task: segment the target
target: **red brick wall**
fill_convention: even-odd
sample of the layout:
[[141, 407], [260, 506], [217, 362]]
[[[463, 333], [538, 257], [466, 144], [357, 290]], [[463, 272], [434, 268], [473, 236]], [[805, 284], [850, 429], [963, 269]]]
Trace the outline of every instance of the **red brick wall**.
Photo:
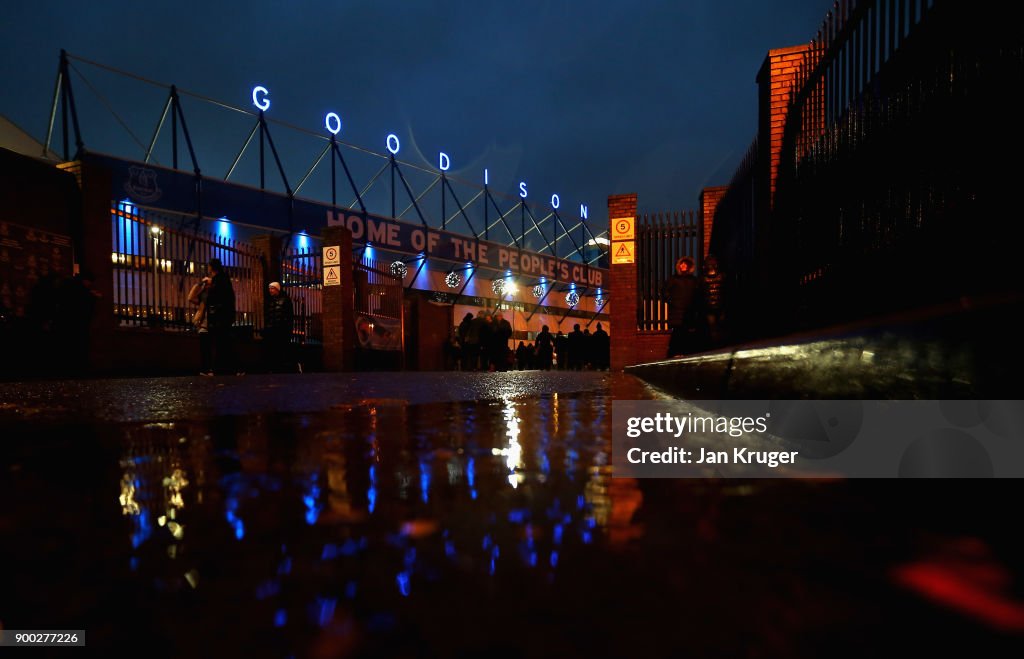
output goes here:
[[[625, 366], [636, 363], [637, 311], [637, 272], [635, 264], [610, 265], [610, 289], [614, 298], [611, 308], [610, 318], [611, 330], [611, 369], [620, 370]], [[633, 194], [613, 195], [608, 197], [608, 220], [624, 217], [636, 217], [637, 195]]]
[[323, 368], [328, 371], [351, 371], [354, 366], [355, 337], [354, 300], [353, 296], [354, 286], [351, 262], [352, 246], [351, 232], [343, 226], [333, 226], [324, 228], [323, 246], [338, 246], [341, 254], [341, 285], [323, 287]]
[[762, 145], [766, 145], [769, 162], [769, 203], [773, 208], [783, 135], [790, 97], [795, 82], [798, 69], [812, 45], [805, 44], [791, 47], [770, 50], [757, 77], [759, 88], [759, 132]]
[[719, 202], [728, 190], [728, 186], [719, 186], [715, 187], [708, 187], [701, 190], [699, 204], [703, 229], [703, 255], [706, 259], [710, 248], [714, 218], [715, 211]]

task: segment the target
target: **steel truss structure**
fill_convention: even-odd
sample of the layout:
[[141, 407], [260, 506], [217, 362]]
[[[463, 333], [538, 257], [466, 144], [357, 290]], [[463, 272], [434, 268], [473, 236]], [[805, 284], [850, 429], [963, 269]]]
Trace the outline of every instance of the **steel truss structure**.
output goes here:
[[[441, 170], [398, 160], [393, 153], [382, 153], [344, 142], [329, 130], [322, 134], [267, 116], [263, 110], [253, 111], [61, 51], [44, 148], [49, 149], [55, 133], [59, 113], [64, 160], [78, 159], [87, 152], [70, 74], [75, 73], [138, 146], [142, 163], [155, 163], [158, 143], [170, 118], [171, 168], [181, 172], [179, 152], [183, 140], [196, 184], [196, 229], [202, 217], [202, 171], [194, 137], [188, 126], [183, 99], [251, 117], [254, 121], [222, 180], [237, 182], [238, 167], [255, 139], [258, 144], [258, 189], [268, 191], [267, 162], [272, 159], [282, 190], [291, 203], [319, 170], [326, 158], [330, 164], [329, 188], [331, 204], [340, 211], [367, 214], [372, 202], [390, 201], [390, 217], [401, 221], [409, 214], [425, 228], [453, 232], [518, 249], [604, 269], [608, 264], [607, 229], [595, 233], [583, 217], [565, 218], [552, 206], [541, 212], [522, 198], [494, 193], [486, 183], [482, 187]], [[114, 107], [75, 65], [84, 65], [167, 92], [150, 141], [142, 143]], [[290, 179], [270, 128], [287, 130], [323, 143], [301, 177]], [[354, 156], [376, 163], [359, 184], [361, 174], [350, 162]], [[538, 308], [553, 290], [568, 291], [569, 285], [556, 279], [545, 282], [546, 293], [537, 303]], [[433, 215], [425, 197], [433, 190], [439, 190], [438, 207]], [[345, 183], [353, 198], [347, 205], [337, 203]], [[582, 295], [596, 295], [596, 290], [573, 286]], [[601, 293], [603, 310], [608, 298], [607, 281]], [[470, 266], [471, 274], [462, 282], [462, 293], [476, 269]], [[381, 180], [391, 181], [386, 190], [381, 190]], [[404, 195], [406, 206], [400, 210], [398, 201]], [[416, 274], [425, 266], [427, 259], [421, 259]], [[289, 217], [289, 234], [297, 230]], [[340, 187], [338, 165], [345, 177]], [[70, 150], [73, 135], [75, 151]]]

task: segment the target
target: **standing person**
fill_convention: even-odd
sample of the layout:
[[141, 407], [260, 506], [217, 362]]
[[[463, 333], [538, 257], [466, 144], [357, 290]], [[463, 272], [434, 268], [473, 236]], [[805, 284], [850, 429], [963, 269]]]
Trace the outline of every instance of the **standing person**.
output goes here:
[[509, 350], [508, 343], [512, 336], [513, 332], [511, 324], [503, 318], [503, 314], [499, 311], [495, 316], [494, 320], [492, 349], [492, 363], [496, 371], [505, 371], [509, 370], [509, 361], [508, 356]]
[[293, 331], [294, 310], [291, 299], [283, 290], [280, 282], [271, 282], [268, 286], [268, 295], [265, 306], [265, 327], [263, 331], [263, 336], [266, 343], [266, 363], [269, 371], [292, 372], [294, 364], [291, 358], [291, 342]]
[[473, 314], [468, 311], [456, 329], [456, 335], [460, 354], [461, 370], [470, 370], [466, 363], [466, 349], [467, 339], [473, 320]]
[[594, 354], [593, 355], [595, 370], [607, 370], [610, 366], [610, 338], [607, 332], [604, 331], [600, 322], [596, 326], [596, 330], [593, 335]]
[[593, 338], [588, 327], [583, 330], [583, 339], [582, 343], [583, 347], [583, 352], [581, 362], [582, 367], [586, 370], [589, 369], [596, 369], [596, 359], [594, 353], [594, 343]]
[[66, 369], [73, 375], [82, 375], [89, 369], [90, 328], [96, 305], [100, 293], [94, 289], [94, 276], [88, 271], [82, 271], [60, 285], [57, 291], [57, 312], [54, 322], [58, 343], [65, 353], [64, 361]]
[[204, 278], [192, 286], [188, 295], [188, 302], [195, 307], [191, 314], [190, 323], [197, 329], [199, 340], [201, 365], [200, 370], [200, 376], [213, 376], [212, 353], [212, 341], [209, 331], [206, 309], [209, 289], [208, 285], [209, 277]]
[[552, 365], [553, 341], [547, 325], [544, 325], [541, 332], [537, 335], [535, 343], [538, 363], [537, 364], [538, 368], [542, 370], [550, 370]]
[[663, 290], [663, 298], [668, 304], [668, 322], [672, 330], [667, 358], [694, 353], [697, 340], [696, 308], [699, 292], [694, 270], [694, 263], [692, 257], [682, 257], [676, 261], [674, 275], [666, 281]]
[[559, 329], [554, 340], [555, 352], [557, 356], [557, 366], [558, 370], [566, 370], [568, 367], [568, 361], [569, 355], [568, 340], [564, 333]]
[[568, 367], [572, 370], [581, 370], [584, 358], [584, 344], [585, 338], [578, 323], [574, 325], [573, 331], [568, 336]]
[[491, 357], [493, 350], [494, 330], [493, 318], [484, 310], [478, 311], [478, 320], [481, 322], [480, 327], [480, 370], [484, 371], [488, 371], [492, 370]]
[[707, 333], [710, 345], [715, 346], [720, 345], [722, 338], [722, 307], [721, 303], [722, 275], [717, 263], [717, 259], [712, 255], [707, 258], [702, 279], [702, 295], [706, 309]]
[[[235, 295], [231, 281], [220, 260], [212, 257], [208, 266], [208, 275], [204, 280], [206, 287], [206, 319], [213, 350], [213, 358], [211, 364], [212, 371], [207, 371], [207, 374], [235, 371], [236, 365], [234, 349], [232, 342], [231, 331], [235, 318]], [[237, 371], [238, 376], [245, 374]]]
[[517, 369], [521, 371], [527, 370], [528, 364], [528, 356], [529, 350], [523, 341], [520, 341], [515, 353], [517, 362]]

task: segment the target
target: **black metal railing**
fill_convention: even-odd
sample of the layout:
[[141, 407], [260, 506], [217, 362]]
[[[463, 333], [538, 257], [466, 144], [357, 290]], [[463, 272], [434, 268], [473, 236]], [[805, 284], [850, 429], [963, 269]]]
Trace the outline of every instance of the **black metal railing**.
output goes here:
[[663, 290], [666, 282], [672, 275], [676, 260], [684, 256], [690, 256], [698, 267], [701, 263], [702, 247], [700, 215], [691, 210], [672, 213], [646, 214], [637, 216], [635, 224], [635, 234], [637, 277], [637, 320], [638, 328], [643, 331], [668, 330], [668, 304], [664, 301]]

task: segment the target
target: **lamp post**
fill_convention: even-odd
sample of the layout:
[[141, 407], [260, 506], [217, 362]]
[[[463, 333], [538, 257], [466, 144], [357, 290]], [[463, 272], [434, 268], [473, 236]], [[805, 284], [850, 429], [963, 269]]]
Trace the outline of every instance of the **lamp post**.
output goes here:
[[158, 273], [159, 261], [157, 257], [157, 252], [162, 232], [159, 226], [153, 225], [150, 229], [151, 236], [153, 241], [153, 307], [154, 314], [151, 318], [151, 323], [158, 323], [162, 321], [162, 316], [157, 321], [160, 300], [159, 293], [160, 291]]

